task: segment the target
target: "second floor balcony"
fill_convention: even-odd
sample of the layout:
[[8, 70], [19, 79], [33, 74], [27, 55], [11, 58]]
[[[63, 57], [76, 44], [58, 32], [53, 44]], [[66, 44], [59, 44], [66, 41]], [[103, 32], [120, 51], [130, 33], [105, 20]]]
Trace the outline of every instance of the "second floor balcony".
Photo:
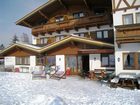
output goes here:
[[140, 43], [140, 24], [129, 24], [131, 25], [126, 25], [116, 26], [116, 41], [118, 44], [129, 43]]
[[111, 15], [105, 14], [106, 15], [91, 16], [81, 18], [77, 19], [71, 19], [60, 22], [55, 22], [49, 23], [42, 25], [32, 28], [32, 34], [34, 35], [38, 35], [40, 33], [44, 33], [49, 32], [47, 33], [51, 32], [55, 32], [63, 30], [69, 31], [67, 30], [72, 29], [76, 29], [85, 27], [85, 28], [93, 26], [95, 26], [99, 27], [101, 25], [105, 25], [107, 24], [112, 25], [112, 20]]

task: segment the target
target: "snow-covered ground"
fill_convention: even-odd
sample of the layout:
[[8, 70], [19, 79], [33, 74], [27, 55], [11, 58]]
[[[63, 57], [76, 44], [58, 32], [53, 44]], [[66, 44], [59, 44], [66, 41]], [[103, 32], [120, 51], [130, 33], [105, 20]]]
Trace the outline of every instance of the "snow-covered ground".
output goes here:
[[77, 76], [78, 77], [68, 77], [67, 79], [63, 79], [59, 81], [57, 80], [50, 79], [46, 80], [32, 80], [31, 75], [32, 74], [12, 73], [2, 73], [1, 71], [0, 76], [0, 105], [140, 105], [140, 90], [132, 90], [117, 88], [111, 88], [108, 86], [99, 82], [90, 80], [88, 79], [83, 79]]

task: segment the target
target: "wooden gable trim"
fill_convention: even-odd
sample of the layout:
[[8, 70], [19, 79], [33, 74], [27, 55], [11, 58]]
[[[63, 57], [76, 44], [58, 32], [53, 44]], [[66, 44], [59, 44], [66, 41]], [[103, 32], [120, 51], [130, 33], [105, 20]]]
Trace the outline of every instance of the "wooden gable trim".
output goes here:
[[127, 6], [128, 7], [130, 7], [130, 4], [125, 0], [123, 0], [124, 2]]
[[48, 20], [49, 19], [42, 11], [38, 11], [40, 15], [44, 17], [44, 18]]
[[117, 5], [116, 9], [118, 9], [121, 3], [121, 0], [119, 0], [118, 4]]
[[[128, 4], [130, 3], [126, 0], [119, 0], [119, 3], [118, 1], [116, 8], [115, 6], [116, 2], [115, 4], [115, 0], [113, 0], [112, 3], [112, 7], [113, 9], [112, 10], [113, 12], [118, 11], [125, 10], [126, 11], [128, 9], [136, 8], [137, 10], [140, 6], [140, 5], [135, 5], [135, 4], [137, 0], [133, 0], [132, 4]], [[125, 7], [119, 8], [122, 1], [126, 4], [127, 7]]]
[[137, 0], [134, 0], [131, 6], [135, 6], [134, 5], [136, 1]]

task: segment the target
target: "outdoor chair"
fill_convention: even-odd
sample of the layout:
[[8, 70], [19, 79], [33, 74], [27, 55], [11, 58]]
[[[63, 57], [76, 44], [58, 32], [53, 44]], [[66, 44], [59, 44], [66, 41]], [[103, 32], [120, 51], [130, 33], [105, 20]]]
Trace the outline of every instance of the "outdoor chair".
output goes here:
[[32, 79], [38, 78], [42, 79], [40, 78], [46, 78], [46, 72], [43, 67], [44, 66], [39, 66], [41, 67], [34, 67], [33, 71], [31, 72], [32, 74]]
[[58, 71], [52, 75], [51, 76], [50, 78], [59, 80], [62, 79], [66, 79], [65, 71]]
[[33, 71], [32, 74], [32, 78], [46, 78], [46, 75], [45, 70], [41, 70], [39, 71]]
[[59, 80], [62, 79], [66, 79], [66, 75], [65, 71], [60, 71], [59, 68], [57, 68], [54, 74], [50, 74], [50, 78]]

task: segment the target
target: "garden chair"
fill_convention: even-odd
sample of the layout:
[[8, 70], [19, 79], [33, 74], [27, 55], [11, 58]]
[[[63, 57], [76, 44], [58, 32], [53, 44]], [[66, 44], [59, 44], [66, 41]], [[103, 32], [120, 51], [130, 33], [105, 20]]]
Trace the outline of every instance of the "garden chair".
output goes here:
[[62, 79], [66, 79], [65, 71], [58, 71], [60, 70], [57, 71], [53, 74], [50, 76], [50, 78], [59, 80]]
[[46, 72], [41, 65], [38, 69], [37, 66], [32, 72], [32, 78], [46, 78]]

